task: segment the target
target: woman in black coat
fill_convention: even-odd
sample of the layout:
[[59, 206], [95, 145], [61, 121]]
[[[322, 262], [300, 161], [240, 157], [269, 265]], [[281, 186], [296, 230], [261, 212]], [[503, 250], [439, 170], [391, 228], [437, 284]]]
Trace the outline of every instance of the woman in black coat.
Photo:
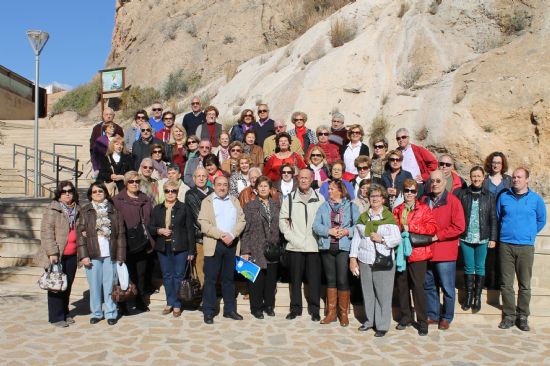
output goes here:
[[407, 179], [413, 179], [411, 173], [402, 169], [403, 154], [398, 150], [393, 150], [388, 155], [388, 161], [389, 169], [385, 170], [382, 176], [383, 185], [388, 191], [390, 208], [393, 209], [403, 202], [403, 197], [402, 193], [403, 189], [403, 182]]
[[280, 204], [278, 200], [273, 200], [270, 195], [272, 185], [270, 179], [261, 175], [256, 181], [255, 186], [257, 193], [256, 199], [247, 203], [244, 208], [246, 226], [241, 239], [241, 257], [245, 260], [252, 261], [262, 269], [254, 282], [248, 282], [250, 298], [250, 306], [252, 315], [258, 319], [263, 319], [263, 311], [269, 316], [274, 316], [275, 297], [277, 276], [278, 258], [266, 258], [264, 251], [270, 245], [279, 245], [279, 220]]
[[177, 295], [179, 286], [184, 277], [186, 267], [186, 263], [194, 258], [195, 248], [193, 221], [186, 213], [185, 205], [177, 199], [179, 186], [179, 182], [171, 181], [167, 181], [164, 185], [165, 202], [154, 207], [149, 228], [150, 233], [155, 237], [155, 250], [158, 256], [163, 278], [163, 283], [165, 288], [167, 304], [161, 314], [166, 315], [172, 312], [174, 317], [179, 317], [181, 314], [181, 302]]
[[107, 154], [102, 160], [97, 181], [108, 183], [115, 182], [119, 192], [124, 188], [124, 174], [133, 169], [133, 160], [131, 155], [126, 150], [123, 137], [116, 135], [111, 141], [107, 150]]

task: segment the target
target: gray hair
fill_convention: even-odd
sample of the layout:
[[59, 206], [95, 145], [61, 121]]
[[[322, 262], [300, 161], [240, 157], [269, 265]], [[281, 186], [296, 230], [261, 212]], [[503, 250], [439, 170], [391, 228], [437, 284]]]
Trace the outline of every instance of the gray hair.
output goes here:
[[343, 114], [339, 112], [336, 112], [332, 114], [332, 118], [337, 118], [341, 120], [343, 123], [345, 120], [345, 118]]
[[248, 172], [248, 175], [249, 177], [252, 172], [257, 172], [259, 175], [260, 177], [262, 174], [262, 170], [257, 167], [251, 167]]
[[302, 116], [304, 120], [304, 123], [307, 122], [308, 118], [307, 114], [303, 112], [299, 111], [295, 111], [297, 112], [293, 112], [291, 116], [292, 122], [298, 116]]
[[326, 125], [321, 125], [316, 128], [316, 134], [318, 134], [322, 131], [329, 131], [330, 133], [330, 128]]
[[410, 136], [410, 134], [408, 130], [409, 129], [404, 128], [400, 128], [396, 131], [396, 135], [400, 133], [401, 132], [403, 132], [407, 134], [407, 136]]

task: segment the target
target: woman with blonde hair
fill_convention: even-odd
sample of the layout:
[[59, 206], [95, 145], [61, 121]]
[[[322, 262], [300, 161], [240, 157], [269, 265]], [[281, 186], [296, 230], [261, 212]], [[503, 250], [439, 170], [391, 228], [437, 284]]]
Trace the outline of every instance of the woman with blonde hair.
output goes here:
[[182, 125], [178, 124], [174, 124], [171, 130], [171, 134], [169, 143], [166, 147], [166, 155], [172, 163], [179, 167], [182, 173], [185, 169], [185, 164], [187, 159], [188, 153], [186, 143], [187, 139], [187, 135], [185, 130]]
[[314, 180], [312, 184], [312, 189], [317, 189], [321, 187], [323, 183], [329, 179], [330, 174], [327, 165], [326, 155], [324, 150], [319, 146], [315, 146], [310, 149], [307, 159], [308, 168], [313, 171], [314, 175]]
[[229, 149], [230, 141], [230, 136], [228, 132], [224, 130], [220, 134], [218, 141], [219, 145], [216, 147], [212, 148], [212, 153], [213, 153], [217, 156], [220, 163], [221, 164], [227, 160], [229, 160], [231, 156], [230, 155], [230, 147]]
[[246, 188], [250, 185], [250, 181], [248, 175], [249, 171], [251, 167], [251, 159], [249, 155], [245, 154], [238, 159], [238, 170], [232, 174], [229, 180], [229, 194], [239, 199], [239, 194]]
[[124, 188], [124, 175], [127, 171], [132, 170], [133, 164], [132, 156], [127, 152], [123, 137], [117, 135], [112, 138], [109, 144], [106, 155], [102, 161], [97, 180], [101, 182], [110, 183], [115, 182], [118, 190], [119, 191]]

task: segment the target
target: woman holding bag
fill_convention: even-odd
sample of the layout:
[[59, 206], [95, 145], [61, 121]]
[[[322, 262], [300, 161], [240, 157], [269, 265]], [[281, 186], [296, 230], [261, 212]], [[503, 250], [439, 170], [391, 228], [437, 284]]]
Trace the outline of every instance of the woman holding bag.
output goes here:
[[101, 163], [101, 167], [99, 171], [98, 180], [104, 182], [109, 192], [113, 192], [116, 194], [124, 188], [124, 175], [127, 171], [132, 170], [133, 164], [132, 155], [127, 152], [124, 142], [124, 138], [117, 135], [110, 141], [106, 156], [104, 158]]
[[172, 313], [175, 318], [181, 316], [181, 302], [177, 295], [179, 286], [183, 279], [187, 263], [194, 259], [195, 245], [193, 223], [193, 218], [186, 214], [185, 205], [177, 199], [180, 182], [168, 181], [163, 186], [165, 197], [164, 202], [154, 207], [149, 226], [149, 230], [155, 238], [155, 251], [157, 252], [162, 273], [166, 296], [166, 305], [162, 312], [162, 316]]
[[[370, 205], [369, 210], [360, 215], [353, 237], [350, 252], [350, 271], [356, 276], [360, 276], [365, 309], [367, 319], [365, 323], [359, 327], [359, 331], [366, 331], [372, 328], [376, 328], [375, 337], [383, 337], [387, 332], [391, 323], [392, 308], [391, 303], [394, 279], [395, 265], [393, 250], [401, 241], [401, 235], [395, 217], [384, 205], [387, 198], [387, 192], [382, 186], [374, 184], [369, 187], [367, 194]], [[378, 264], [384, 263], [388, 265], [378, 269]]]
[[69, 313], [69, 300], [73, 283], [77, 268], [77, 248], [76, 223], [79, 213], [78, 196], [74, 185], [69, 181], [62, 181], [57, 186], [53, 200], [44, 212], [41, 224], [41, 248], [38, 257], [40, 265], [46, 268], [53, 264], [61, 264], [63, 270], [67, 277], [68, 284], [66, 290], [62, 292], [54, 292], [48, 291], [48, 317], [51, 324], [57, 327], [65, 327], [75, 322]]
[[117, 306], [111, 297], [112, 288], [117, 277], [116, 272], [116, 263], [123, 264], [126, 256], [126, 241], [124, 223], [120, 214], [114, 207], [110, 201], [107, 189], [103, 183], [94, 182], [90, 185], [87, 195], [90, 202], [82, 208], [77, 227], [78, 257], [85, 270], [90, 290], [90, 305], [91, 313], [90, 324], [96, 324], [103, 319], [102, 302], [102, 294], [105, 305], [105, 317], [109, 325], [115, 325], [117, 321]]
[[[399, 312], [397, 330], [404, 330], [413, 323], [410, 298], [410, 292], [412, 291], [416, 316], [418, 335], [423, 336], [428, 335], [428, 327], [426, 309], [426, 299], [424, 291], [424, 284], [428, 261], [432, 256], [431, 245], [417, 246], [411, 242], [412, 250], [406, 261], [406, 270], [396, 272], [396, 282], [399, 295]], [[404, 202], [395, 208], [393, 212], [400, 228], [403, 232], [402, 236], [404, 240], [412, 234], [418, 234], [433, 237], [437, 230], [437, 224], [430, 207], [417, 199], [418, 183], [413, 179], [404, 179], [403, 187]]]

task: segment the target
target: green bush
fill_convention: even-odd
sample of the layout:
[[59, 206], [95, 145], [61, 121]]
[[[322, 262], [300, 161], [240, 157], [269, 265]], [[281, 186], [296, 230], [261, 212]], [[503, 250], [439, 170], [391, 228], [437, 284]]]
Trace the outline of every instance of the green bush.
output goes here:
[[161, 99], [161, 93], [154, 88], [150, 87], [143, 88], [139, 86], [137, 86], [123, 92], [121, 98], [123, 112], [121, 116], [125, 119], [132, 118], [136, 111], [144, 108], [148, 106]]
[[77, 113], [81, 116], [85, 116], [96, 106], [100, 99], [100, 79], [96, 78], [95, 80], [77, 87], [68, 92], [56, 102], [52, 109], [52, 113], [55, 115], [67, 111], [73, 111]]

